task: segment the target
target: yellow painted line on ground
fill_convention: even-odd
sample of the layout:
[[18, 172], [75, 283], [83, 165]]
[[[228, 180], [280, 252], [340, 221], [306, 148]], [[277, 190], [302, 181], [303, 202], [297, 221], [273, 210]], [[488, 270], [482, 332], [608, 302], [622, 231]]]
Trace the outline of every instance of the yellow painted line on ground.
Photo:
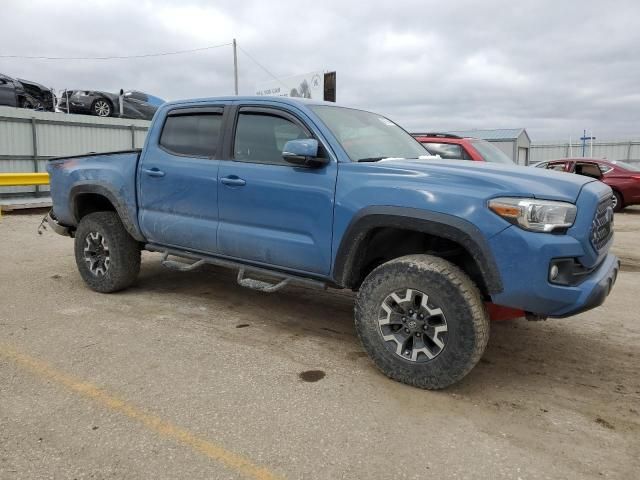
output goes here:
[[171, 439], [223, 464], [227, 468], [258, 480], [274, 480], [282, 478], [264, 468], [253, 464], [250, 459], [228, 450], [217, 444], [197, 436], [189, 431], [151, 414], [150, 414], [90, 383], [81, 381], [54, 368], [43, 361], [20, 352], [9, 346], [0, 344], [0, 355], [10, 360], [39, 377], [52, 381], [96, 402], [102, 406], [119, 413], [142, 424], [150, 430], [164, 437]]
[[47, 172], [39, 173], [15, 173], [0, 173], [0, 186], [21, 186], [44, 185], [49, 185], [49, 176]]

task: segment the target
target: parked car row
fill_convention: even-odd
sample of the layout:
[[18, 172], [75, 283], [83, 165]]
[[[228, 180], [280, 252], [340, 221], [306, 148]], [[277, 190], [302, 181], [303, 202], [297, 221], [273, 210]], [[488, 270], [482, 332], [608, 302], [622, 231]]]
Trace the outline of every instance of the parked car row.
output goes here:
[[64, 112], [93, 115], [101, 117], [120, 116], [125, 118], [150, 120], [159, 106], [166, 102], [162, 99], [139, 91], [122, 91], [122, 116], [120, 110], [119, 94], [102, 91], [80, 90], [65, 90], [60, 96], [57, 107]]
[[[89, 90], [65, 90], [57, 97], [51, 89], [34, 82], [22, 79], [15, 79], [6, 75], [0, 74], [0, 105], [46, 111], [53, 111], [109, 117], [113, 116], [134, 119], [150, 120], [159, 106], [165, 103], [164, 99], [135, 90], [126, 91], [122, 90], [118, 93]], [[122, 96], [122, 111], [120, 111], [120, 96]]]
[[[565, 158], [537, 163], [535, 167], [548, 169], [591, 177], [599, 180], [610, 186], [613, 192], [613, 210], [618, 212], [628, 206], [640, 204], [640, 167], [620, 161], [612, 161], [589, 158]], [[462, 137], [447, 133], [415, 133], [411, 134], [433, 155], [437, 155], [443, 159], [480, 161], [503, 164], [514, 164], [513, 160], [495, 146], [485, 140], [468, 137]]]

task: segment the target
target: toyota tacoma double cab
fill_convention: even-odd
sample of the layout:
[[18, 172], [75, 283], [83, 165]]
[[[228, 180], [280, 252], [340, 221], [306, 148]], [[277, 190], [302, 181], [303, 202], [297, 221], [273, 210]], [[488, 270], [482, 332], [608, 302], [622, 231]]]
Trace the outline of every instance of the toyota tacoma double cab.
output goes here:
[[588, 177], [481, 162], [435, 160], [412, 136], [385, 116], [328, 103], [286, 98], [230, 97], [173, 102], [162, 105], [155, 115], [142, 150], [51, 159], [48, 163], [53, 207], [46, 220], [57, 233], [74, 237], [76, 266], [87, 285], [97, 292], [114, 292], [132, 285], [140, 270], [141, 250], [160, 252], [163, 266], [186, 271], [207, 263], [237, 269], [240, 286], [271, 292], [293, 282], [355, 291], [355, 328], [365, 350], [382, 373], [401, 382], [427, 389], [444, 388], [463, 378], [479, 360], [488, 342], [490, 317], [526, 316], [532, 319], [569, 316], [600, 305], [614, 286], [620, 263], [610, 251], [613, 235], [610, 187]]

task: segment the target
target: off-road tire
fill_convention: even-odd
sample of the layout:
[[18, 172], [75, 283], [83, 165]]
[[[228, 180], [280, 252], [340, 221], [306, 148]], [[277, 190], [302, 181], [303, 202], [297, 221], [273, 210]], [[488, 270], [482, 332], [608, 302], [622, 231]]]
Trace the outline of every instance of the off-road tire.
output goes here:
[[[141, 256], [139, 244], [128, 234], [116, 212], [107, 211], [91, 213], [82, 218], [75, 233], [75, 257], [78, 270], [85, 283], [93, 290], [103, 293], [115, 292], [129, 287], [136, 279], [140, 269]], [[109, 266], [103, 274], [92, 273], [89, 262], [85, 259], [85, 251], [87, 238], [90, 234], [103, 239], [108, 248]]]
[[[357, 333], [363, 346], [375, 364], [385, 375], [400, 382], [424, 389], [441, 389], [451, 385], [465, 377], [481, 358], [489, 339], [489, 319], [478, 288], [464, 272], [453, 264], [441, 258], [428, 255], [409, 255], [392, 260], [377, 267], [365, 279], [358, 293], [355, 308], [355, 323]], [[418, 363], [402, 357], [387, 347], [379, 323], [381, 305], [392, 292], [414, 289], [425, 293], [431, 302], [442, 310], [448, 330], [444, 348], [434, 358]]]
[[613, 195], [615, 198], [615, 203], [614, 212], [619, 212], [623, 210], [625, 208], [623, 199], [621, 194], [613, 189]]

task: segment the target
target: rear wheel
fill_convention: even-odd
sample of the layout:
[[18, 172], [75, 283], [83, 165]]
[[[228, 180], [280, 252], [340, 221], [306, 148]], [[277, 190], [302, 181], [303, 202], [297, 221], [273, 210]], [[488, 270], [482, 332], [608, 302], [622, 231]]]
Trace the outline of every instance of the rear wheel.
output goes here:
[[462, 379], [477, 363], [485, 350], [489, 335], [489, 321], [480, 293], [475, 285], [464, 272], [446, 260], [428, 255], [410, 255], [393, 260], [378, 267], [363, 282], [357, 297], [355, 315], [356, 329], [363, 346], [378, 368], [386, 375], [401, 382], [425, 389], [439, 389], [444, 388]]
[[118, 216], [115, 212], [96, 212], [83, 217], [75, 233], [75, 257], [78, 270], [86, 284], [93, 290], [103, 293], [109, 293], [124, 289], [132, 284], [137, 277], [140, 267], [140, 249], [138, 244], [127, 232]]

